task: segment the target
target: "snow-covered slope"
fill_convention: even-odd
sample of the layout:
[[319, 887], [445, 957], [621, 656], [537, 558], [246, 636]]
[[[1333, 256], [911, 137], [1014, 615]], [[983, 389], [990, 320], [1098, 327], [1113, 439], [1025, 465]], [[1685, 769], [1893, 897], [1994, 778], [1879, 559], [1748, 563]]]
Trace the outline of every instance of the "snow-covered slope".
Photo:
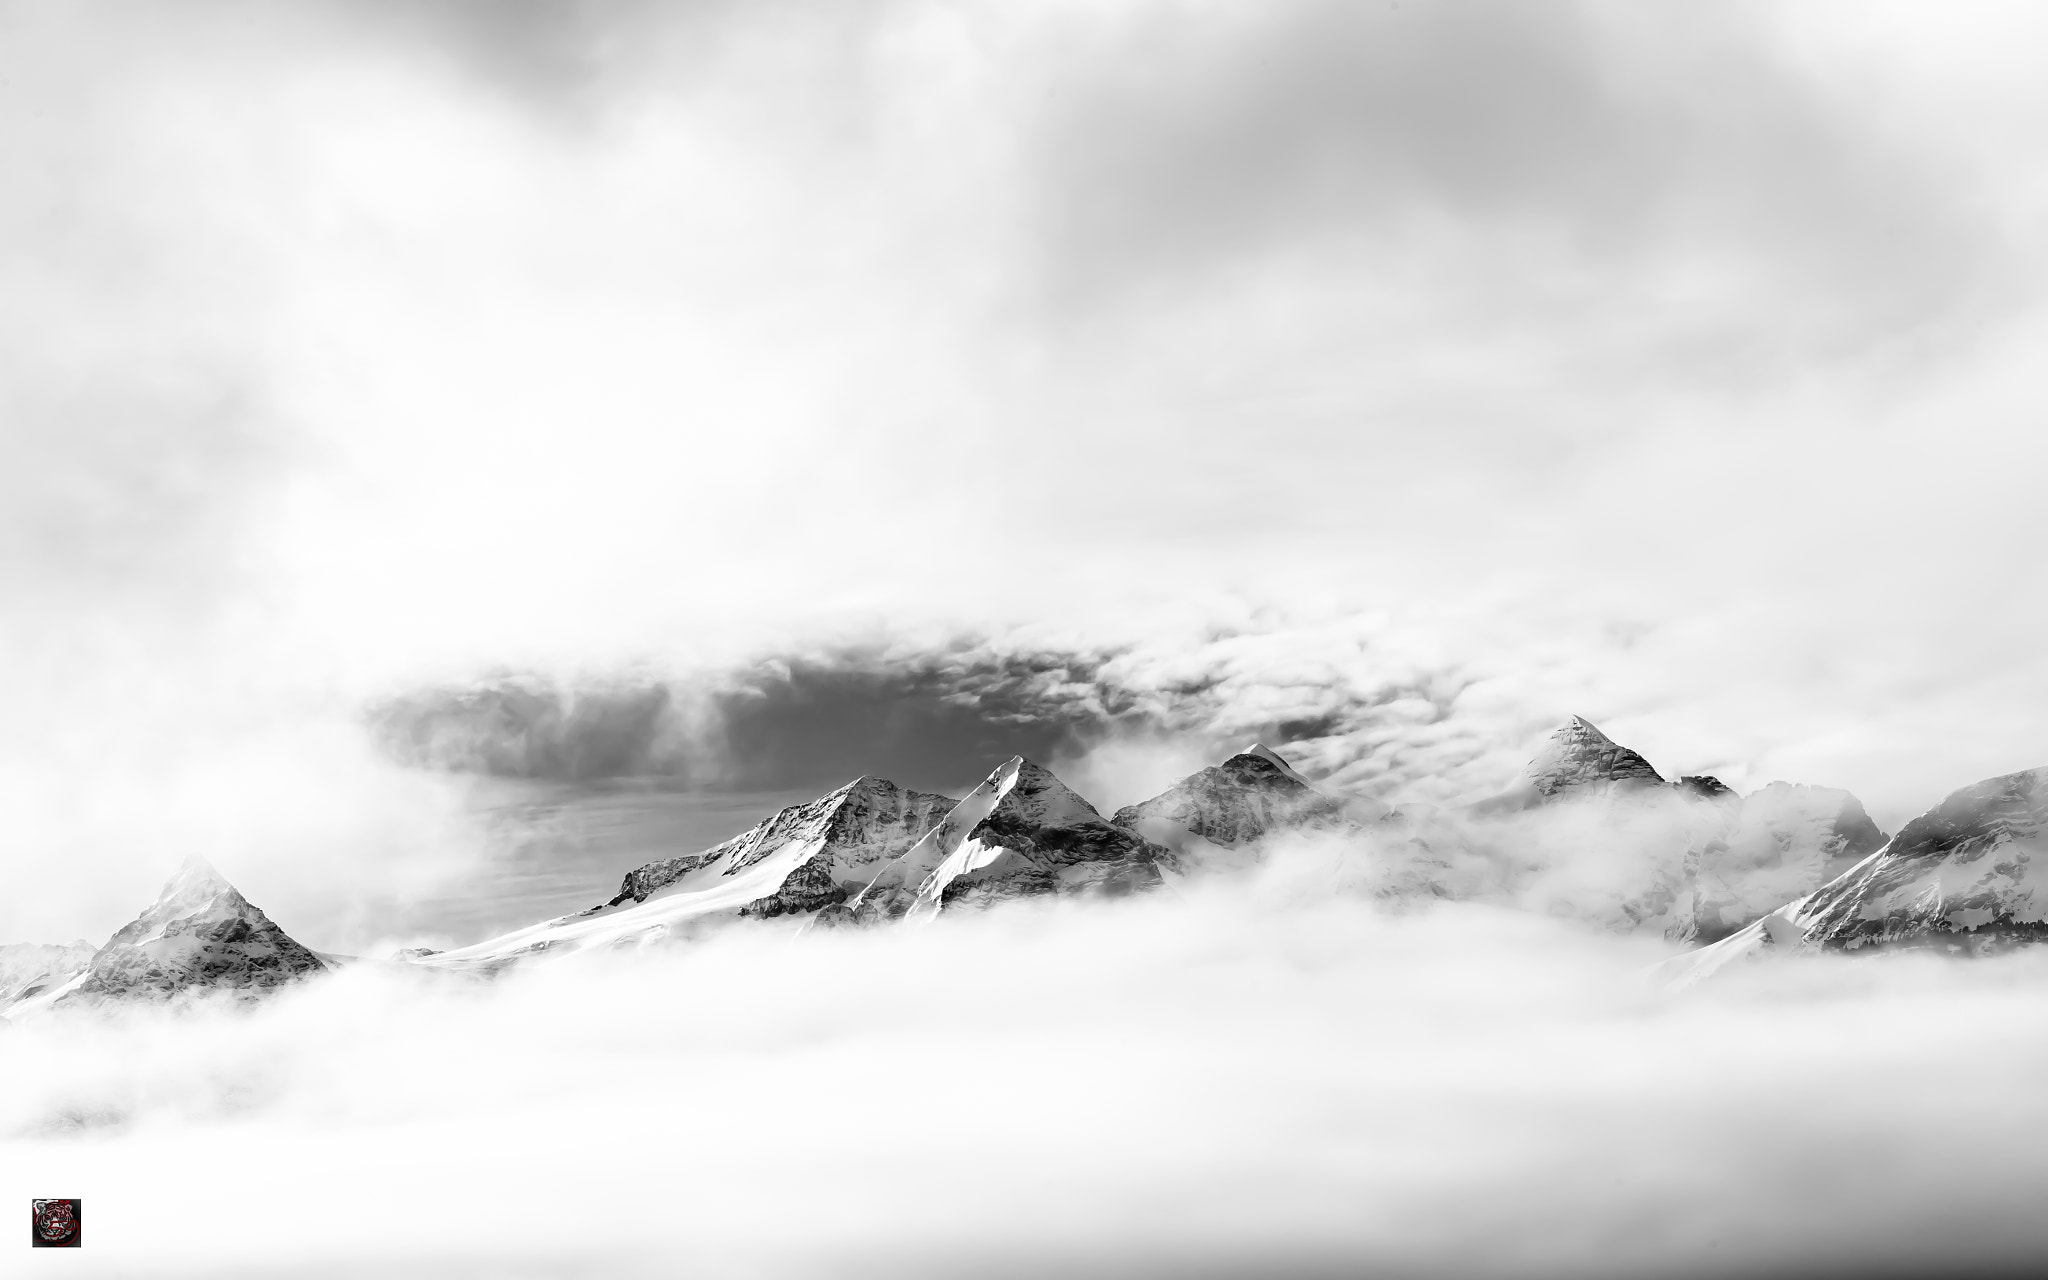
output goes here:
[[71, 980], [28, 997], [9, 1010], [9, 1017], [48, 1008], [133, 1000], [165, 1000], [188, 991], [227, 990], [252, 997], [327, 969], [311, 951], [292, 939], [203, 860], [194, 856], [185, 862], [151, 907], [115, 933]]
[[2048, 939], [2048, 766], [1987, 779], [1959, 790], [1910, 823], [1882, 847], [1812, 893], [1778, 909], [1718, 943], [1669, 963], [1665, 973], [1678, 981], [1696, 981], [1732, 963], [1771, 951], [1809, 952], [1914, 947], [1977, 955]]
[[88, 942], [80, 940], [69, 945], [49, 944], [0, 944], [0, 1009], [58, 986], [80, 973], [91, 960], [96, 949]]
[[619, 894], [598, 908], [534, 925], [471, 946], [442, 952], [408, 952], [395, 958], [432, 967], [490, 967], [543, 951], [656, 943], [717, 922], [743, 917], [801, 916], [841, 902], [866, 886], [878, 870], [923, 838], [955, 805], [950, 797], [907, 790], [881, 778], [861, 777], [815, 801], [785, 808], [741, 835], [705, 851], [647, 864], [626, 875]]
[[1245, 751], [1180, 780], [1161, 795], [1116, 811], [1112, 822], [1180, 855], [1191, 864], [1234, 866], [1256, 858], [1258, 843], [1277, 833], [1291, 831], [1337, 831], [1351, 828], [1338, 802], [1315, 790], [1277, 754], [1262, 744], [1254, 744]]
[[1039, 894], [1117, 894], [1160, 884], [1162, 865], [1171, 866], [1175, 856], [1168, 850], [1103, 819], [1093, 807], [1044, 768], [1020, 756], [1003, 763], [917, 844], [884, 868], [856, 899], [819, 916], [820, 923], [857, 922], [902, 918], [925, 921], [944, 909]]

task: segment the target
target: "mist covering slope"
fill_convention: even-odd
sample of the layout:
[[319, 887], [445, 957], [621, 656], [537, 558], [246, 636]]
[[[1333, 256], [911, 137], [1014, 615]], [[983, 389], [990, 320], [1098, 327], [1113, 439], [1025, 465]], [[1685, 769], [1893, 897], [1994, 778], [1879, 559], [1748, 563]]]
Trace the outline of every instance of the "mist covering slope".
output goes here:
[[1770, 913], [1744, 929], [1696, 953], [1670, 961], [1665, 972], [1678, 981], [1694, 981], [1720, 971], [1736, 962], [1776, 951], [1793, 953], [1920, 950], [1979, 956], [2048, 939], [2048, 874], [2033, 865], [2035, 855], [2048, 855], [2048, 766], [1990, 778], [1960, 789], [1906, 825], [1887, 844], [1817, 890]]
[[1679, 943], [1719, 939], [1819, 886], [1885, 839], [1853, 795], [1834, 789], [1775, 783], [1745, 797], [1711, 776], [1687, 775], [1668, 781], [1640, 754], [1617, 743], [1584, 717], [1574, 716], [1551, 735], [1508, 791], [1461, 808], [1399, 810], [1384, 824], [1395, 841], [1382, 855], [1388, 893], [1428, 893], [1447, 898], [1500, 901], [1622, 932], [1649, 931]]
[[1696, 907], [1697, 938], [1713, 942], [1829, 882], [1884, 845], [1886, 838], [1853, 795], [1839, 789], [1774, 782], [1740, 800], [1726, 833], [1701, 850]]
[[1180, 855], [1183, 861], [1193, 860], [1207, 866], [1240, 866], [1255, 858], [1261, 842], [1280, 832], [1338, 832], [1352, 829], [1339, 802], [1314, 789], [1276, 752], [1260, 743], [1181, 780], [1160, 795], [1115, 811], [1112, 822]]
[[13, 1002], [39, 994], [65, 982], [80, 972], [90, 961], [96, 949], [88, 942], [80, 940], [68, 945], [23, 943], [0, 945], [0, 1009]]
[[[1363, 826], [1262, 743], [1198, 771], [1108, 819], [1043, 766], [1021, 756], [1006, 761], [960, 801], [864, 775], [815, 800], [787, 807], [719, 845], [635, 867], [607, 903], [451, 950], [409, 949], [393, 958], [429, 968], [489, 971], [541, 954], [663, 945], [751, 919], [835, 926], [911, 922], [1022, 898], [1122, 896], [1200, 875], [1244, 875], [1285, 844], [1332, 863], [1326, 893], [1362, 889], [1384, 902], [1468, 901], [1517, 907], [1615, 932], [1648, 934], [1679, 943], [1728, 937], [1720, 956], [1791, 938], [1845, 949], [1961, 930], [1973, 938], [2030, 939], [2043, 922], [2024, 864], [1978, 863], [1990, 847], [2027, 849], [2040, 830], [2038, 774], [2009, 775], [1959, 792], [1868, 860], [1885, 838], [1847, 791], [1774, 782], [1745, 798], [1711, 778], [1665, 776], [1580, 716], [1552, 734], [1509, 793], [1457, 809], [1401, 811]], [[97, 951], [23, 952], [6, 998], [17, 1012], [117, 999], [161, 1000], [189, 990], [224, 988], [252, 995], [333, 966], [281, 930], [201, 861], [193, 860], [167, 885], [159, 901]]]

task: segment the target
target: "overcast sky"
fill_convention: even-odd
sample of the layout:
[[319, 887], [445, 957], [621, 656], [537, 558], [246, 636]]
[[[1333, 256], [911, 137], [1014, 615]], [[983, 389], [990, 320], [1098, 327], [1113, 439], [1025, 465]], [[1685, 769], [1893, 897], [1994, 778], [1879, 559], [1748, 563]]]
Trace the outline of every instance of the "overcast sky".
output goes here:
[[147, 894], [184, 852], [397, 871], [445, 837], [443, 801], [375, 755], [360, 709], [408, 689], [509, 669], [588, 677], [730, 668], [858, 643], [877, 653], [1094, 654], [1135, 697], [1201, 690], [1197, 722], [1217, 732], [1313, 720], [1331, 740], [1302, 749], [1323, 776], [1388, 801], [1483, 792], [1564, 715], [1585, 713], [1667, 770], [1850, 786], [1888, 828], [1977, 777], [2048, 763], [2043, 411], [2044, 26], [2032, 6], [1244, 3], [201, 2], [169, 6], [0, 1], [0, 735], [10, 797], [9, 871], [54, 883], [42, 905], [0, 912], [0, 938], [104, 932], [93, 893]]

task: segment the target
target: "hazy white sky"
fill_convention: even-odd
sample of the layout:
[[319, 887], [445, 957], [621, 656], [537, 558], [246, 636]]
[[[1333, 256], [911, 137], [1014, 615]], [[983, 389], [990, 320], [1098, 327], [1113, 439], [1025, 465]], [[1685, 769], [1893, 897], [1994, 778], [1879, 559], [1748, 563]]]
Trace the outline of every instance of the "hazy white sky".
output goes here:
[[1851, 786], [1888, 827], [1971, 779], [2048, 761], [2042, 591], [2044, 124], [2037, 10], [2021, 5], [978, 4], [102, 3], [0, 2], [0, 620], [10, 869], [96, 887], [54, 917], [8, 907], [0, 937], [90, 932], [92, 892], [131, 899], [200, 846], [236, 868], [350, 864], [392, 876], [444, 846], [445, 801], [372, 757], [351, 720], [367, 697], [503, 665], [581, 671], [719, 663], [853, 634], [1121, 646], [1136, 684], [1217, 678], [1248, 724], [1258, 699], [1393, 707], [1329, 762], [1397, 794], [1484, 782], [1565, 713], [1584, 712], [1667, 769]]

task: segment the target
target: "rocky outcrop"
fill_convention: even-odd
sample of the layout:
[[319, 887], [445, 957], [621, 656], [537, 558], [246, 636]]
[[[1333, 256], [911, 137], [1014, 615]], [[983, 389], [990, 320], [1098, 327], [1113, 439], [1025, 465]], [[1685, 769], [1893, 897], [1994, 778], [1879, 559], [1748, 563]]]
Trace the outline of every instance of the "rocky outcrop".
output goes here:
[[1047, 894], [1118, 895], [1160, 884], [1162, 867], [1174, 865], [1173, 852], [1103, 819], [1093, 807], [1044, 768], [1019, 755], [999, 766], [925, 837], [885, 868], [854, 899], [819, 914], [820, 923], [866, 922], [902, 918], [927, 920], [943, 910], [986, 905], [1006, 899]]
[[1160, 795], [1117, 811], [1111, 822], [1190, 860], [1220, 851], [1248, 850], [1274, 835], [1285, 832], [1338, 831], [1352, 827], [1338, 802], [1314, 789], [1275, 752], [1260, 743], [1181, 780]]
[[311, 951], [290, 937], [201, 858], [188, 859], [150, 908], [114, 934], [77, 978], [54, 993], [53, 1008], [117, 1001], [162, 1001], [187, 993], [226, 991], [250, 998], [324, 971], [327, 966]]
[[1739, 802], [1741, 797], [1735, 790], [1711, 775], [1685, 775], [1676, 779], [1672, 784], [1681, 794], [1693, 799], [1714, 802]]

